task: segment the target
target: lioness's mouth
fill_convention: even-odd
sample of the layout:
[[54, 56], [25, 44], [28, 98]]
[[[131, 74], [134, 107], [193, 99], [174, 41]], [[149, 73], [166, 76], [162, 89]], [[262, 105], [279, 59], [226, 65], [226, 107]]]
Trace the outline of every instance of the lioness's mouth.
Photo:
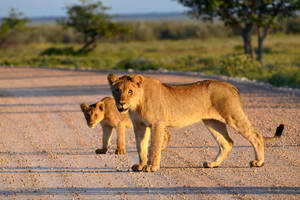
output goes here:
[[117, 108], [120, 113], [124, 113], [128, 111], [129, 109], [130, 108], [123, 109], [125, 108]]

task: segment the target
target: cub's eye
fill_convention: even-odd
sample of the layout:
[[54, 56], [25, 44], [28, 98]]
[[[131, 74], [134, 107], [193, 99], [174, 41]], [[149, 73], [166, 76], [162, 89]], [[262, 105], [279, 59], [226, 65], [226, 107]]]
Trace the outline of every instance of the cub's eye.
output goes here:
[[128, 94], [131, 95], [133, 94], [133, 91], [132, 90], [128, 90]]

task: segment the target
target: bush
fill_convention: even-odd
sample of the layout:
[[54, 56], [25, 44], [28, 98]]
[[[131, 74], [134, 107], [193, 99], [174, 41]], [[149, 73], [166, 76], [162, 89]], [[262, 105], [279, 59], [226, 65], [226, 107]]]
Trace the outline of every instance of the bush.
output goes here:
[[269, 83], [276, 86], [284, 86], [299, 87], [300, 85], [300, 72], [299, 70], [297, 71], [278, 72], [272, 75], [268, 80]]
[[140, 41], [163, 40], [172, 40], [191, 39], [195, 39], [197, 38], [204, 39], [212, 37], [228, 37], [233, 35], [231, 30], [223, 25], [219, 23], [213, 23], [213, 24], [196, 21], [188, 20], [190, 21], [179, 21], [181, 22], [173, 21], [164, 21], [160, 22], [154, 21], [130, 22], [122, 22], [132, 30], [132, 33], [127, 35], [122, 35], [118, 40], [127, 41], [135, 40]]
[[55, 43], [53, 44], [61, 43], [65, 44], [76, 43], [80, 43], [83, 41], [83, 37], [81, 35], [70, 29], [66, 30], [56, 25], [42, 25], [44, 26], [39, 26], [31, 27], [31, 29], [28, 35], [27, 43]]
[[158, 70], [160, 67], [160, 65], [149, 60], [143, 58], [131, 59], [133, 58], [129, 58], [121, 61], [117, 64], [116, 69], [126, 70], [130, 69], [142, 71], [147, 70]]
[[224, 59], [221, 61], [220, 72], [222, 74], [233, 77], [245, 77], [251, 79], [255, 79], [259, 76], [262, 76], [264, 73], [262, 65], [259, 62], [252, 59], [247, 55], [235, 55], [233, 56], [228, 56]]
[[74, 50], [73, 47], [59, 48], [53, 47], [51, 47], [41, 52], [41, 55], [49, 55], [47, 56], [54, 55], [78, 55], [77, 51]]
[[289, 18], [286, 23], [286, 33], [288, 33], [299, 34], [300, 32], [300, 17], [296, 17], [298, 18]]

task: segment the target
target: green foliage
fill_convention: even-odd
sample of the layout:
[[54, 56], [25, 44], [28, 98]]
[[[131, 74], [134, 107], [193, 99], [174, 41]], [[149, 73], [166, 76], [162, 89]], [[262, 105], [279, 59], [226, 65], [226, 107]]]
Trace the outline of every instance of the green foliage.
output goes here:
[[286, 29], [285, 32], [291, 34], [291, 33], [295, 33], [299, 34], [300, 32], [300, 17], [292, 17], [294, 18], [289, 18], [286, 23], [286, 27], [285, 25]]
[[23, 30], [24, 30], [26, 24], [28, 20], [25, 18], [24, 18], [22, 13], [17, 11], [16, 9], [12, 8], [8, 17], [3, 18], [0, 25], [0, 47], [8, 44], [5, 44], [8, 42], [9, 38], [14, 36], [16, 32]]
[[41, 55], [49, 55], [47, 56], [56, 55], [74, 55], [72, 56], [78, 55], [78, 52], [73, 49], [75, 48], [71, 47], [59, 48], [53, 47], [49, 47], [51, 48], [48, 48], [41, 52]]
[[102, 38], [109, 38], [122, 33], [128, 32], [128, 29], [119, 25], [117, 22], [112, 22], [111, 17], [104, 12], [108, 9], [102, 5], [101, 1], [92, 1], [80, 0], [81, 4], [72, 6], [67, 9], [68, 19], [62, 19], [58, 20], [58, 23], [67, 28], [72, 28], [83, 35], [84, 39], [84, 45], [79, 51], [79, 53], [85, 53], [93, 50], [96, 48], [98, 40]]
[[34, 26], [30, 27], [28, 31], [26, 33], [22, 33], [24, 34], [26, 38], [25, 43], [48, 43], [59, 44], [63, 43], [66, 44], [70, 44], [79, 43], [77, 44], [83, 43], [83, 38], [81, 34], [76, 32], [72, 29], [65, 29], [58, 25], [41, 25], [39, 26]]
[[[87, 68], [109, 70], [115, 69], [120, 70], [126, 70], [130, 69], [139, 70], [156, 70], [161, 68], [171, 71], [193, 71], [202, 72], [208, 74], [221, 74], [229, 76], [246, 77], [250, 79], [270, 82], [275, 85], [286, 85], [300, 88], [299, 80], [300, 42], [300, 35], [279, 35], [272, 35], [266, 43], [266, 50], [271, 49], [265, 56], [265, 61], [262, 63], [249, 59], [246, 55], [241, 55], [240, 38], [234, 37], [226, 38], [208, 38], [204, 40], [156, 40], [139, 42], [135, 41], [127, 42], [104, 42], [93, 51], [85, 55], [78, 55], [74, 56], [72, 51], [78, 48], [80, 44], [56, 44], [54, 49], [52, 43], [48, 43], [30, 44], [14, 48], [4, 49], [0, 49], [0, 65], [61, 67], [70, 68]], [[41, 54], [46, 51], [47, 53]]]
[[244, 41], [244, 48], [245, 54], [249, 54], [252, 59], [254, 50], [253, 50], [251, 41], [253, 30], [257, 29], [258, 43], [257, 59], [261, 61], [262, 59], [263, 42], [270, 30], [272, 26], [277, 26], [279, 21], [286, 17], [295, 16], [296, 11], [300, 9], [300, 0], [280, 0], [276, 1], [266, 0], [247, 0], [243, 1], [229, 0], [210, 0], [212, 1], [204, 0], [176, 0], [185, 6], [190, 8], [190, 15], [199, 18], [209, 19], [211, 20], [217, 17], [221, 19], [224, 23], [226, 25], [238, 30]]
[[270, 77], [268, 78], [268, 82], [272, 84], [272, 85], [279, 86], [284, 86], [299, 87], [300, 85], [300, 70], [298, 69], [296, 70], [289, 70], [285, 71], [277, 72]]
[[220, 72], [222, 74], [233, 77], [245, 77], [251, 79], [256, 79], [258, 74], [263, 75], [263, 67], [261, 63], [252, 59], [247, 55], [236, 55], [232, 56], [228, 56], [226, 57], [221, 61]]
[[131, 69], [140, 71], [151, 70], [158, 70], [161, 66], [162, 68], [161, 64], [155, 63], [155, 62], [148, 59], [143, 58], [139, 58], [133, 59], [134, 58], [129, 58], [121, 61], [116, 65], [115, 69], [122, 70], [126, 70]]
[[245, 26], [252, 23], [259, 27], [264, 27], [271, 23], [275, 23], [274, 19], [278, 17], [280, 18], [294, 15], [296, 11], [300, 9], [300, 0], [277, 0], [279, 1], [261, 0], [260, 1], [254, 0], [241, 1], [231, 0], [213, 0], [209, 1], [205, 0], [176, 0], [185, 6], [190, 8], [190, 15], [197, 17], [201, 17], [205, 19], [212, 19], [216, 17], [220, 17], [223, 22], [227, 25], [232, 26]]
[[[100, 42], [108, 42], [106, 41], [115, 42], [124, 41], [128, 42], [133, 41], [144, 41], [169, 40], [178, 40], [199, 39], [206, 40], [214, 38], [222, 38], [224, 39], [233, 37], [237, 34], [232, 32], [230, 28], [226, 27], [222, 24], [218, 23], [210, 23], [198, 22], [191, 20], [187, 20], [185, 21], [149, 21], [137, 22], [133, 21], [129, 22], [119, 22], [124, 26], [128, 27], [132, 30], [130, 34], [122, 34], [118, 37], [111, 39], [102, 38]], [[37, 43], [41, 44], [46, 43], [51, 43], [56, 45], [61, 44], [81, 44], [84, 42], [82, 34], [79, 33], [72, 29], [64, 29], [58, 25], [41, 25], [37, 26], [32, 26], [26, 27], [26, 31], [15, 31], [13, 35], [10, 35], [6, 43], [23, 44]], [[282, 22], [282, 29], [277, 30], [276, 34], [283, 33], [281, 34], [287, 33], [291, 34], [300, 32], [300, 17]], [[236, 45], [236, 50], [243, 52], [243, 45], [241, 43]], [[166, 37], [165, 32], [170, 33], [170, 38]], [[266, 53], [267, 48], [264, 48], [264, 53]], [[181, 29], [184, 30], [177, 31]]]

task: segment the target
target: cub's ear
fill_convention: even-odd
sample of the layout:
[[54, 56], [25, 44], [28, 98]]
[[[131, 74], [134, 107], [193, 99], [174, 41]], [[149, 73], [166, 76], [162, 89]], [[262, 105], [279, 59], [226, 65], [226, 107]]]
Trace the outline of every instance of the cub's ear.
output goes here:
[[97, 106], [101, 112], [102, 111], [104, 110], [104, 103], [101, 101], [100, 101], [96, 104], [96, 108]]
[[107, 77], [107, 79], [110, 85], [113, 85], [119, 78], [115, 75], [111, 73], [111, 75], [110, 73]]
[[132, 78], [133, 82], [135, 82], [139, 88], [143, 83], [144, 81], [144, 77], [141, 75], [138, 74], [136, 75]]
[[90, 106], [84, 103], [83, 102], [80, 106], [80, 107], [83, 112], [87, 110], [89, 107]]

